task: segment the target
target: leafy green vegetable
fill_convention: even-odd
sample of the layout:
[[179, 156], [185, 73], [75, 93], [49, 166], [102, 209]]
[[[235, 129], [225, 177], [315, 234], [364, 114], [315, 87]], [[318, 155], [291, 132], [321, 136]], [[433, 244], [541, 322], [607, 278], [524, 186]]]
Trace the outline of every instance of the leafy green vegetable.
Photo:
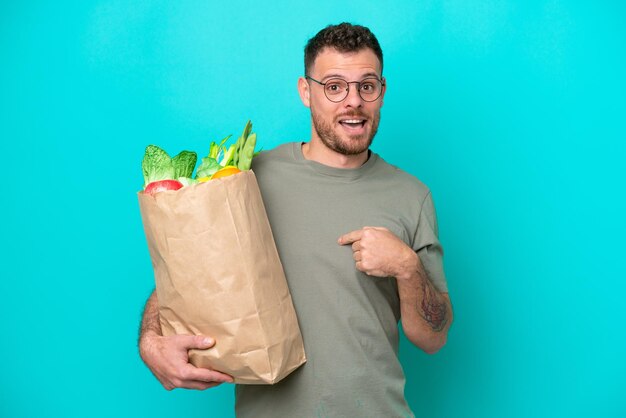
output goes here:
[[180, 177], [176, 179], [176, 180], [180, 182], [184, 187], [198, 183], [198, 180], [192, 178], [184, 177]]
[[175, 172], [174, 173], [174, 178], [182, 177], [191, 178], [193, 170], [196, 164], [197, 158], [197, 153], [190, 151], [181, 151], [179, 154], [172, 158], [172, 163], [174, 167]]
[[227, 151], [226, 149], [225, 151], [222, 160], [221, 159], [220, 164], [223, 168], [224, 167], [228, 165], [233, 165], [232, 162], [234, 154], [235, 149], [235, 145], [231, 144]]
[[247, 121], [243, 133], [234, 144], [232, 144], [227, 148], [224, 144], [231, 138], [231, 134], [222, 139], [219, 144], [214, 142], [210, 144], [208, 156], [201, 159], [201, 162], [196, 172], [195, 179], [212, 176], [217, 171], [226, 166], [233, 166], [237, 167], [241, 170], [246, 170], [250, 169], [252, 157], [255, 155], [254, 150], [256, 143], [256, 134], [251, 134], [252, 126], [251, 121]]
[[175, 170], [170, 157], [164, 150], [154, 145], [148, 145], [146, 148], [143, 160], [142, 161], [142, 168], [144, 180], [144, 187], [150, 183], [158, 180], [175, 179]]
[[252, 128], [252, 124], [250, 120], [245, 124], [244, 130], [242, 134], [235, 143], [235, 149], [233, 153], [232, 161], [232, 165], [239, 167], [239, 161], [241, 157], [241, 154], [248, 137], [250, 134]]
[[201, 163], [196, 172], [196, 179], [204, 177], [209, 177], [221, 168], [222, 168], [216, 159], [211, 157], [202, 158]]
[[239, 153], [239, 158], [241, 158], [241, 153], [250, 134], [252, 129], [252, 124], [250, 120], [249, 119], [244, 128], [244, 130], [239, 140], [238, 139], [239, 146], [238, 155]]
[[252, 132], [247, 138], [245, 142], [239, 155], [239, 160], [237, 166], [240, 170], [249, 170], [251, 165], [252, 159], [254, 155], [254, 150], [256, 143], [256, 134]]
[[225, 151], [225, 147], [224, 145], [226, 142], [232, 135], [229, 135], [224, 138], [223, 138], [219, 144], [212, 142], [210, 145], [209, 155], [208, 156], [217, 160], [219, 160], [220, 154], [224, 152]]
[[177, 180], [185, 186], [198, 183], [198, 179], [211, 176], [219, 170], [227, 166], [233, 166], [243, 171], [250, 169], [252, 159], [259, 153], [254, 151], [256, 143], [256, 134], [252, 132], [252, 123], [248, 120], [241, 135], [234, 144], [227, 147], [226, 143], [232, 135], [225, 136], [219, 143], [211, 142], [208, 157], [202, 158], [194, 179], [192, 176], [198, 157], [194, 151], [182, 151], [172, 159], [163, 149], [151, 144], [146, 148], [142, 164], [142, 168], [144, 180], [144, 187], [153, 182], [163, 180]]

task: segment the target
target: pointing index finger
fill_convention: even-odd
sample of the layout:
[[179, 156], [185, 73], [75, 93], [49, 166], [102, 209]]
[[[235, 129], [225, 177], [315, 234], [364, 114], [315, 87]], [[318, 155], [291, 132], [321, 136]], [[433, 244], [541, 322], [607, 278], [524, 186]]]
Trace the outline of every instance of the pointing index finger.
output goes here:
[[341, 245], [346, 245], [351, 244], [361, 239], [363, 232], [362, 228], [358, 230], [352, 231], [343, 235], [338, 239], [338, 243]]

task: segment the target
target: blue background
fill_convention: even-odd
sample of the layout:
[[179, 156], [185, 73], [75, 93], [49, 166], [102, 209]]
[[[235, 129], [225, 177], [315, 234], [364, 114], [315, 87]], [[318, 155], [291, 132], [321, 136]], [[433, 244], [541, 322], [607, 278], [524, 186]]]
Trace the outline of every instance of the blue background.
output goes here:
[[0, 355], [0, 417], [231, 417], [234, 387], [227, 385], [204, 392], [163, 390], [137, 357], [136, 338], [142, 306], [154, 283], [135, 193], [142, 184], [140, 163], [145, 145], [156, 142], [174, 154], [184, 148], [205, 153], [209, 142], [239, 131], [250, 117], [264, 149], [309, 137], [309, 114], [297, 97], [296, 80], [303, 73], [302, 50], [306, 40], [327, 24], [345, 20], [370, 26], [384, 49], [388, 90], [374, 149], [387, 160], [420, 177], [432, 189], [438, 211], [449, 285], [456, 315], [446, 348], [429, 357], [402, 339], [401, 355], [407, 376], [406, 396], [419, 417], [473, 417], [626, 416], [623, 379], [626, 374], [623, 298], [624, 286], [624, 141], [626, 137], [626, 7], [619, 1], [482, 1], [311, 2], [93, 1], [3, 2], [0, 6], [0, 149], [4, 176], [1, 206]]

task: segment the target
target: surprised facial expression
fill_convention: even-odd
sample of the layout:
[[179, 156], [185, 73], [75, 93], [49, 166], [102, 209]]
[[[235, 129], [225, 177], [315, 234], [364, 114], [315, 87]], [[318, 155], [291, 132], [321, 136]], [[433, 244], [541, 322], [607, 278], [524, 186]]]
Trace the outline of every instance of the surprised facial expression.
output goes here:
[[[313, 139], [318, 138], [328, 148], [335, 152], [345, 155], [356, 155], [367, 151], [377, 131], [385, 88], [384, 84], [379, 98], [370, 102], [364, 100], [359, 94], [357, 84], [350, 82], [348, 96], [340, 102], [332, 102], [326, 97], [323, 86], [309, 79], [303, 95], [303, 102], [310, 107], [312, 117], [313, 133]], [[380, 79], [381, 73], [380, 62], [372, 50], [364, 49], [357, 52], [343, 53], [332, 49], [326, 48], [317, 56], [308, 76], [324, 83], [331, 79], [338, 78], [351, 82], [356, 81], [360, 82], [367, 78], [375, 77]]]

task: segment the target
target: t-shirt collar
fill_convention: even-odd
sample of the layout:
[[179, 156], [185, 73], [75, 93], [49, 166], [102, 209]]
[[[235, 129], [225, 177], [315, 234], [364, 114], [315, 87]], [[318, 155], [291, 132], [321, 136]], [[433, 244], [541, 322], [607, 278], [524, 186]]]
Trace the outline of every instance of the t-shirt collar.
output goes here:
[[354, 180], [360, 178], [374, 166], [378, 158], [378, 155], [370, 150], [368, 150], [369, 156], [365, 163], [359, 167], [355, 168], [341, 168], [331, 167], [305, 158], [302, 151], [302, 146], [305, 142], [294, 142], [292, 147], [294, 159], [298, 162], [304, 164], [315, 171], [321, 174], [334, 177], [343, 178], [349, 180]]

